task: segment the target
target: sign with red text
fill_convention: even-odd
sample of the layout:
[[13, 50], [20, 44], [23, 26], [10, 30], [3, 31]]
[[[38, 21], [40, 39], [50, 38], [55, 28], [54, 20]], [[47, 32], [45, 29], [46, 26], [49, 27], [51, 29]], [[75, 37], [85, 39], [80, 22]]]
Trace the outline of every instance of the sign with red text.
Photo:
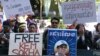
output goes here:
[[97, 21], [96, 18], [96, 11], [95, 0], [92, 0], [88, 1], [75, 1], [69, 2], [65, 2], [61, 4], [62, 10], [62, 14], [63, 20], [65, 24], [70, 24], [71, 22], [71, 25], [73, 21], [77, 19], [77, 22], [80, 23], [92, 22], [96, 22]]
[[42, 54], [42, 34], [38, 33], [11, 33], [10, 36], [9, 49], [9, 55], [21, 55], [32, 56], [30, 55], [35, 56], [41, 56]]
[[1, 0], [2, 5], [5, 12], [6, 17], [9, 19], [11, 16], [15, 16], [17, 14], [22, 15], [29, 14], [33, 14], [30, 2], [29, 0], [19, 0], [21, 1], [17, 0]]

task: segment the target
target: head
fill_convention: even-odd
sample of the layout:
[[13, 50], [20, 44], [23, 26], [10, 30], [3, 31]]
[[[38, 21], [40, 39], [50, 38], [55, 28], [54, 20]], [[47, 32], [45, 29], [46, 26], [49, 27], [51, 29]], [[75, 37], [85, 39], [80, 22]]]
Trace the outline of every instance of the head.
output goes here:
[[69, 52], [67, 45], [68, 44], [61, 44], [59, 47], [58, 51], [63, 54], [65, 54], [69, 53], [68, 50]]
[[85, 28], [83, 24], [78, 24], [76, 27], [78, 35], [79, 34], [84, 34]]
[[100, 32], [100, 24], [99, 22], [96, 26], [96, 31], [99, 32]]
[[19, 23], [18, 32], [25, 32], [26, 26], [26, 24], [24, 23]]
[[19, 14], [16, 14], [15, 17], [17, 20], [19, 16]]
[[8, 20], [7, 20], [3, 22], [3, 29], [4, 33], [9, 33], [10, 32], [10, 28]]
[[4, 33], [10, 33], [10, 26], [6, 25], [3, 25]]
[[37, 28], [38, 30], [37, 25], [38, 24], [33, 23], [30, 23], [28, 28], [29, 32], [37, 32]]
[[66, 52], [67, 46], [66, 44], [61, 44], [60, 46], [64, 52], [65, 50]]
[[11, 27], [12, 25], [12, 27], [16, 25], [15, 24], [16, 20], [14, 19], [9, 19], [9, 23]]
[[52, 28], [58, 28], [60, 20], [61, 19], [59, 19], [55, 17], [51, 19], [51, 24]]

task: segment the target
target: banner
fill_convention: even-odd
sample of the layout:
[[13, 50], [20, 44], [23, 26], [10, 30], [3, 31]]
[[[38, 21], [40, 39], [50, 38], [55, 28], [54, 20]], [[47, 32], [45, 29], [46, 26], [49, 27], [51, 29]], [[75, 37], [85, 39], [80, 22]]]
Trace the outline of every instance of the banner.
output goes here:
[[29, 14], [33, 14], [32, 9], [30, 3], [30, 1], [28, 0], [19, 0], [21, 1], [15, 0], [1, 0], [2, 5], [5, 12], [5, 14], [8, 20], [11, 16], [15, 16], [17, 14], [22, 15]]
[[100, 3], [97, 7], [96, 16], [97, 14], [97, 22], [100, 23]]
[[77, 22], [80, 23], [92, 22], [96, 22], [97, 21], [96, 18], [96, 11], [95, 0], [92, 0], [88, 1], [75, 1], [69, 2], [65, 2], [61, 4], [62, 10], [62, 14], [63, 20], [65, 24], [72, 24], [73, 21], [77, 19]]
[[76, 30], [60, 29], [49, 29], [48, 32], [48, 39], [47, 52], [48, 55], [63, 56], [77, 56], [77, 50], [76, 52], [77, 49], [76, 44], [77, 46], [76, 38], [77, 34]]
[[3, 22], [3, 14], [4, 16], [3, 12], [0, 12], [0, 21]]
[[10, 38], [9, 42], [10, 40], [9, 45], [9, 55], [20, 55], [18, 56], [22, 55], [31, 56], [31, 55], [36, 56], [41, 56], [42, 54], [42, 34], [38, 33], [12, 33], [10, 34]]

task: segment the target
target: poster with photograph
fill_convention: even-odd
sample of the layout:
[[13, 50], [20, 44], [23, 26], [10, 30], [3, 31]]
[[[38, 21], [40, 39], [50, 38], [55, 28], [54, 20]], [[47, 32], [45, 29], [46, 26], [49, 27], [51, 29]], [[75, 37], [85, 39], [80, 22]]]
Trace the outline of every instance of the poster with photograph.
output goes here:
[[48, 39], [47, 52], [48, 55], [63, 56], [61, 55], [66, 56], [76, 56], [77, 52], [76, 50], [77, 50], [76, 44], [77, 46], [76, 41], [77, 31], [76, 30], [72, 30], [71, 28], [71, 30], [67, 29], [49, 29], [48, 32]]
[[9, 55], [13, 55], [22, 56], [41, 56], [42, 54], [42, 35], [39, 33], [11, 33], [10, 36], [9, 49]]

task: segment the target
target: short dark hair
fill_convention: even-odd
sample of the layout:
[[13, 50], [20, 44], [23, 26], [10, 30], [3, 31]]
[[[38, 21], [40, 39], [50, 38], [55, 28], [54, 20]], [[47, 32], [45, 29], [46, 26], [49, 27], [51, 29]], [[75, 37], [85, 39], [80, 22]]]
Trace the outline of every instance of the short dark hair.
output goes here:
[[29, 27], [32, 25], [34, 25], [37, 29], [37, 24], [35, 23], [31, 23], [30, 22]]
[[79, 30], [80, 26], [83, 26], [85, 29], [84, 24], [77, 24], [76, 29], [77, 30]]
[[99, 27], [100, 23], [99, 22], [96, 26], [96, 31], [99, 32], [98, 25]]
[[51, 24], [53, 20], [58, 20], [56, 21], [60, 22], [60, 19], [56, 17], [52, 17], [54, 18], [51, 18]]
[[77, 31], [77, 35], [79, 35], [78, 29], [79, 30], [81, 25], [82, 26], [84, 27], [84, 30], [86, 30], [84, 24], [77, 24], [76, 28], [75, 28]]

